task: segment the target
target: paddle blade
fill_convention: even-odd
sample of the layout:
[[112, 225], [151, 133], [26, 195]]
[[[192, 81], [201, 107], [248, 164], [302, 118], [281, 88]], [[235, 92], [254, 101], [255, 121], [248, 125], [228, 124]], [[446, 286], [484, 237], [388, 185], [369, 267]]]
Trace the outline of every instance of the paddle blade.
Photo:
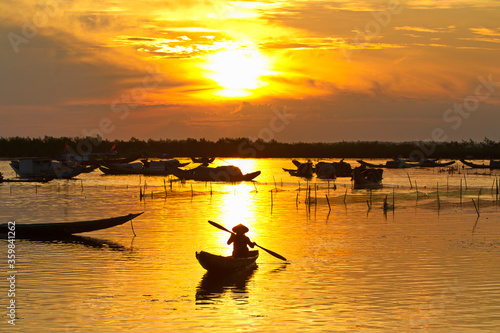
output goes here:
[[227, 229], [221, 225], [215, 222], [209, 220], [208, 222], [215, 227], [216, 227], [227, 232], [232, 233], [233, 233], [233, 232]]
[[279, 254], [273, 251], [267, 249], [255, 243], [255, 247], [256, 246], [267, 252], [273, 256], [284, 261], [287, 261], [287, 259]]

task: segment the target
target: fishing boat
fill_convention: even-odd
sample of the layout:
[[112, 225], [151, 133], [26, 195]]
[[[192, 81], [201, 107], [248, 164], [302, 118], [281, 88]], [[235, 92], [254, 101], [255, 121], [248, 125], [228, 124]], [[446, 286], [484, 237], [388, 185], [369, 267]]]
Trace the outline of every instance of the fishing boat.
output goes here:
[[350, 164], [345, 162], [342, 158], [342, 160], [338, 162], [318, 162], [315, 167], [315, 172], [318, 178], [323, 179], [335, 179], [338, 177], [352, 177], [352, 168]]
[[195, 163], [199, 163], [203, 165], [208, 165], [214, 162], [215, 161], [215, 157], [201, 157], [197, 158], [195, 157], [191, 157], [192, 162]]
[[491, 160], [490, 159], [489, 164], [478, 164], [461, 159], [460, 161], [465, 165], [472, 168], [491, 169], [500, 169], [500, 161]]
[[256, 261], [259, 255], [259, 250], [249, 251], [249, 256], [244, 258], [237, 258], [230, 256], [225, 256], [215, 255], [204, 251], [196, 252], [196, 257], [199, 262], [201, 266], [209, 272], [218, 273], [228, 273], [254, 268], [257, 266]]
[[95, 168], [102, 164], [107, 164], [105, 165], [114, 164], [125, 164], [130, 163], [140, 158], [140, 155], [129, 157], [117, 158], [113, 158], [109, 156], [116, 155], [116, 152], [112, 152], [104, 153], [94, 153], [88, 154], [78, 155], [67, 153], [59, 157], [58, 160], [65, 163], [70, 165], [74, 165], [95, 166]]
[[303, 163], [300, 162], [296, 160], [292, 160], [292, 163], [297, 166], [297, 169], [291, 169], [283, 168], [283, 170], [287, 172], [292, 176], [308, 178], [312, 178], [314, 170], [312, 162], [310, 161]]
[[392, 169], [411, 168], [415, 166], [411, 164], [410, 164], [403, 160], [397, 159], [390, 161], [386, 161], [386, 163], [384, 164], [375, 164], [371, 163], [361, 160], [357, 160], [357, 162], [363, 166], [369, 167], [372, 168], [387, 168]]
[[171, 169], [177, 167], [182, 167], [187, 165], [190, 163], [180, 163], [177, 159], [156, 161], [144, 159], [138, 162], [122, 164], [118, 163], [114, 164], [109, 164], [105, 163], [99, 166], [99, 168], [103, 173], [113, 175], [127, 175], [132, 174], [151, 175], [164, 176], [172, 174]]
[[231, 165], [215, 167], [215, 168], [204, 166], [203, 165], [192, 169], [186, 170], [181, 169], [177, 168], [171, 168], [171, 173], [181, 180], [209, 181], [224, 182], [233, 182], [250, 181], [257, 177], [257, 176], [261, 174], [261, 171], [256, 171], [251, 173], [243, 174], [240, 168]]
[[103, 219], [86, 221], [45, 223], [26, 224], [10, 222], [8, 223], [0, 224], [0, 234], [5, 235], [12, 232], [16, 239], [54, 239], [80, 233], [89, 232], [97, 230], [105, 229], [123, 224], [137, 217], [144, 212], [131, 214], [118, 217]]
[[362, 165], [362, 166], [354, 168], [353, 173], [354, 189], [373, 189], [382, 188], [382, 181], [383, 169], [379, 169], [367, 168]]
[[66, 164], [59, 161], [46, 158], [27, 158], [18, 160], [11, 161], [10, 165], [12, 168], [20, 178], [41, 180], [60, 179], [69, 179], [75, 177], [85, 171], [87, 168], [83, 166], [79, 166], [71, 167]]
[[449, 166], [455, 163], [455, 161], [443, 162], [438, 162], [438, 160], [430, 159], [421, 159], [423, 160], [416, 162], [418, 163], [408, 163], [408, 164], [413, 166], [414, 167], [428, 168], [437, 167], [444, 167]]

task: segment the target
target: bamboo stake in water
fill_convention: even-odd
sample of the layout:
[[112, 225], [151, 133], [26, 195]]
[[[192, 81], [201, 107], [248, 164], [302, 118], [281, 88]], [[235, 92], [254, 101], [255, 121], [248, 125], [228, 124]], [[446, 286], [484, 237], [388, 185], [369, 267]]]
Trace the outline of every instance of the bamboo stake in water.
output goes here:
[[477, 201], [478, 200], [477, 204], [478, 208], [479, 211], [480, 201], [481, 189], [479, 189], [478, 197]]
[[467, 192], [468, 186], [467, 185], [467, 181], [466, 174], [464, 174], [465, 189]]
[[326, 199], [328, 204], [329, 210], [330, 212], [331, 210], [331, 206], [329, 200], [328, 195], [326, 195]]
[[343, 201], [345, 205], [346, 202], [347, 190], [348, 189], [346, 189]]
[[410, 191], [413, 187], [412, 182], [410, 177], [408, 172], [407, 174], [410, 184]]
[[296, 208], [298, 208], [298, 201], [299, 193], [297, 193], [296, 196]]
[[438, 211], [440, 208], [440, 204], [439, 189], [439, 185], [437, 182], [437, 195], [438, 207]]
[[460, 207], [462, 204], [462, 179], [460, 179]]
[[480, 216], [478, 207], [477, 207], [475, 202], [473, 198], [472, 201], [476, 210], [478, 216]]
[[317, 202], [317, 185], [315, 185], [315, 202], [314, 202], [316, 206]]
[[272, 215], [273, 205], [273, 193], [271, 190], [271, 213]]
[[394, 211], [395, 207], [395, 191], [393, 187], [393, 206], [392, 208]]

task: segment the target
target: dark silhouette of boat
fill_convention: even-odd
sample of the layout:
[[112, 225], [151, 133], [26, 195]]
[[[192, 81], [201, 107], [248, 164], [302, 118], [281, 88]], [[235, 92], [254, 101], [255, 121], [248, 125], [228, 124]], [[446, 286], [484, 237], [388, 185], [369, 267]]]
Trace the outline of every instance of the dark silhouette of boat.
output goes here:
[[352, 175], [355, 189], [371, 189], [382, 188], [383, 169], [368, 168], [363, 165], [358, 167], [354, 168]]
[[6, 234], [13, 232], [16, 239], [55, 239], [79, 233], [89, 232], [108, 228], [123, 224], [144, 213], [140, 213], [130, 214], [118, 217], [86, 221], [45, 223], [25, 224], [19, 223], [11, 224], [14, 222], [5, 223], [0, 225], [0, 234]]
[[415, 166], [415, 165], [410, 164], [403, 160], [399, 159], [397, 159], [390, 161], [386, 161], [386, 163], [384, 164], [375, 164], [363, 161], [364, 160], [357, 160], [357, 162], [364, 166], [374, 168], [385, 168], [394, 169], [411, 168]]
[[484, 164], [478, 164], [471, 162], [469, 162], [463, 159], [460, 159], [461, 162], [465, 165], [472, 168], [489, 169], [500, 169], [500, 161], [490, 160], [488, 165]]
[[350, 164], [345, 162], [342, 158], [342, 160], [338, 162], [318, 162], [315, 167], [315, 172], [318, 178], [323, 179], [335, 179], [338, 177], [352, 177], [352, 168]]
[[408, 163], [407, 161], [408, 164], [413, 166], [414, 167], [428, 168], [437, 167], [444, 167], [449, 166], [455, 163], [455, 161], [443, 162], [438, 162], [438, 159], [423, 159], [415, 163]]
[[199, 163], [203, 165], [207, 166], [215, 161], [215, 157], [201, 157], [195, 158], [197, 157], [191, 157], [191, 159], [193, 162], [194, 163]]
[[88, 167], [76, 165], [74, 168], [59, 161], [48, 158], [26, 158], [22, 159], [11, 161], [10, 165], [20, 179], [42, 180], [61, 179], [70, 179], [86, 171]]
[[308, 178], [308, 179], [312, 178], [314, 170], [312, 162], [310, 161], [303, 163], [300, 162], [296, 160], [292, 160], [292, 163], [297, 166], [297, 169], [291, 169], [283, 168], [283, 170], [287, 172], [292, 176]]
[[180, 167], [188, 165], [190, 163], [181, 163], [175, 159], [170, 160], [162, 160], [158, 161], [142, 160], [139, 162], [123, 164], [103, 164], [98, 167], [103, 173], [113, 175], [127, 175], [134, 174], [149, 175], [153, 175], [164, 176], [172, 174], [170, 169], [173, 167]]
[[202, 165], [192, 169], [184, 170], [177, 167], [171, 167], [170, 170], [171, 174], [182, 180], [208, 181], [225, 182], [233, 182], [250, 181], [260, 175], [262, 171], [256, 171], [251, 173], [243, 174], [241, 170], [237, 167], [232, 165], [215, 167], [214, 168], [205, 166]]

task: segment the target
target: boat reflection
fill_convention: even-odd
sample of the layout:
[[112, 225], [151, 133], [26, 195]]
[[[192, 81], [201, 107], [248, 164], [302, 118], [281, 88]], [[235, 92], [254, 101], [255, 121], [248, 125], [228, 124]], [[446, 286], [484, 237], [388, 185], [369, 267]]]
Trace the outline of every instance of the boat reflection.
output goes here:
[[57, 244], [72, 244], [81, 245], [89, 247], [96, 248], [109, 249], [117, 251], [124, 251], [128, 249], [124, 246], [112, 241], [85, 236], [73, 235], [69, 235], [64, 237], [59, 237], [50, 239], [46, 238], [34, 238], [23, 240], [24, 241], [48, 243]]
[[228, 274], [220, 274], [208, 272], [204, 274], [197, 288], [196, 297], [196, 304], [203, 305], [213, 304], [227, 292], [231, 292], [231, 298], [237, 300], [241, 303], [248, 303], [247, 299], [248, 295], [247, 284], [254, 274], [257, 269], [257, 264], [244, 270]]

